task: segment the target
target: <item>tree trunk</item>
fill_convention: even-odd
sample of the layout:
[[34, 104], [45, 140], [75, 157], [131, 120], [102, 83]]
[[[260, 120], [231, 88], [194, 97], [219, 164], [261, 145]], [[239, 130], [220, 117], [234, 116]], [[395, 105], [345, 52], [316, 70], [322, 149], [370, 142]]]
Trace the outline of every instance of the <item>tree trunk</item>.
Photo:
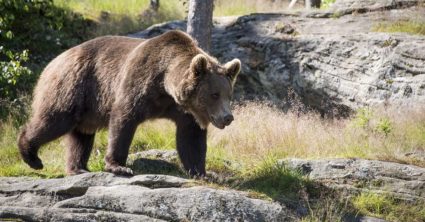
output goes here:
[[321, 0], [305, 0], [305, 5], [306, 9], [316, 8], [320, 8], [321, 4]]
[[190, 0], [189, 5], [188, 19], [187, 26], [187, 33], [193, 37], [198, 43], [199, 47], [208, 52], [209, 52], [211, 43], [212, 20], [213, 12], [213, 0]]
[[150, 9], [152, 9], [154, 11], [158, 11], [160, 5], [159, 0], [150, 0]]

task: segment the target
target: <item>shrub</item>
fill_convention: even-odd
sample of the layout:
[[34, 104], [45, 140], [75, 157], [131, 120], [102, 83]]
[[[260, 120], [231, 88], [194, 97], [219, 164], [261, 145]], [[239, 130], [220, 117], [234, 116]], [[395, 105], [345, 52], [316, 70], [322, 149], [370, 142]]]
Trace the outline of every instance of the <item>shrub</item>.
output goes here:
[[6, 116], [15, 115], [12, 111], [16, 111], [17, 104], [21, 104], [19, 97], [27, 94], [32, 89], [40, 71], [51, 59], [64, 50], [84, 40], [87, 30], [87, 21], [83, 19], [81, 15], [76, 14], [68, 10], [58, 8], [54, 5], [52, 0], [2, 0], [0, 3], [0, 71], [0, 119], [4, 119]]
[[15, 53], [10, 50], [4, 49], [4, 47], [0, 45], [0, 54], [8, 59], [4, 61], [0, 61], [0, 71], [1, 69], [0, 78], [0, 98], [16, 98], [20, 90], [25, 88], [26, 85], [30, 85], [33, 81], [32, 74], [31, 70], [27, 67], [23, 65], [28, 59], [28, 50], [25, 50], [20, 53]]

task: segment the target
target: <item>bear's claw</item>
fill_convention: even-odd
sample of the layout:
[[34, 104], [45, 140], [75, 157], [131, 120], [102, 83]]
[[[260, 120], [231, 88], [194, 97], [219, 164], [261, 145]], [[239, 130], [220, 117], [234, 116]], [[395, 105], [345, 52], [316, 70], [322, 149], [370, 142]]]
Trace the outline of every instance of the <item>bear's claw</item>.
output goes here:
[[132, 170], [130, 168], [121, 166], [117, 166], [113, 167], [110, 167], [105, 170], [108, 172], [110, 172], [116, 175], [125, 176], [132, 176], [134, 175]]
[[67, 172], [67, 175], [71, 176], [73, 175], [77, 175], [85, 173], [87, 173], [91, 172], [85, 169], [77, 169], [75, 170], [71, 170]]

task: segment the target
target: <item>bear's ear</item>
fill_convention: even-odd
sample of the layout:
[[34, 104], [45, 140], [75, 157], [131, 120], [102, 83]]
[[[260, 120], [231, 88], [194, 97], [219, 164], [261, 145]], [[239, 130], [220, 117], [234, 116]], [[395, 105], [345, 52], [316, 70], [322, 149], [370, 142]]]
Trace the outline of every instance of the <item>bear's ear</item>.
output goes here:
[[241, 67], [241, 63], [239, 59], [233, 59], [233, 60], [225, 64], [226, 72], [226, 74], [230, 79], [232, 83], [233, 86], [236, 81], [236, 79], [239, 73], [240, 73]]
[[194, 77], [198, 77], [206, 73], [207, 67], [208, 62], [206, 56], [205, 56], [201, 54], [197, 54], [192, 60], [190, 66], [191, 72], [196, 76]]

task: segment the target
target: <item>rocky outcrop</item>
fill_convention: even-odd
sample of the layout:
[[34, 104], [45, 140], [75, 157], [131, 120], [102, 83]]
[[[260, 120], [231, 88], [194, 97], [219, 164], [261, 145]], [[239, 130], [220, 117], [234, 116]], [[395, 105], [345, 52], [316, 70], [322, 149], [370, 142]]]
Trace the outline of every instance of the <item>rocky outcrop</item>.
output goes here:
[[237, 191], [215, 189], [197, 185], [194, 181], [172, 176], [160, 175], [140, 175], [129, 178], [115, 176], [109, 173], [88, 173], [80, 175], [57, 179], [7, 178], [0, 178], [0, 219], [7, 219], [31, 221], [232, 221], [236, 220], [253, 221], [287, 221], [293, 219], [292, 213], [283, 206], [273, 202], [249, 198], [245, 193]]
[[[305, 105], [316, 108], [323, 113], [332, 112], [343, 114], [360, 107], [379, 104], [408, 105], [424, 104], [425, 100], [425, 37], [399, 33], [395, 34], [372, 32], [373, 28], [384, 21], [397, 21], [414, 17], [418, 19], [425, 17], [425, 8], [412, 6], [419, 4], [419, 1], [402, 0], [358, 1], [338, 0], [330, 11], [288, 13], [258, 14], [236, 17], [216, 18], [214, 31], [212, 53], [222, 61], [227, 61], [234, 57], [240, 58], [243, 64], [242, 72], [236, 85], [236, 97], [240, 99], [263, 98], [269, 99], [278, 104], [288, 105], [292, 89], [300, 96]], [[132, 36], [144, 38], [152, 37], [171, 29], [186, 29], [184, 20], [154, 26]], [[369, 13], [359, 13], [347, 14], [356, 11]], [[393, 9], [388, 11], [381, 11], [377, 9]]]
[[379, 11], [411, 7], [416, 6], [423, 4], [423, 1], [415, 0], [360, 0], [362, 1], [354, 0], [338, 0], [333, 4], [331, 8], [333, 12], [340, 14], [349, 14], [355, 12], [359, 13], [363, 13], [375, 11]]
[[[80, 175], [54, 179], [40, 179], [25, 177], [0, 177], [0, 220], [49, 221], [297, 221], [308, 213], [306, 204], [301, 199], [299, 204], [294, 204], [294, 200], [277, 202], [252, 198], [252, 194], [227, 188], [222, 189], [205, 186], [203, 181], [186, 179], [182, 177], [154, 174], [137, 175], [131, 178], [115, 176], [109, 173], [88, 173]], [[318, 186], [322, 190], [324, 185], [334, 191], [342, 191], [351, 196], [364, 192], [370, 192], [388, 195], [407, 202], [416, 204], [425, 202], [425, 169], [416, 166], [372, 160], [356, 159], [337, 159], [315, 160], [287, 159], [278, 161], [279, 165], [302, 173]], [[138, 159], [160, 160], [172, 164], [177, 155], [172, 151], [150, 150], [131, 156], [133, 162]], [[343, 221], [383, 221], [376, 218], [352, 215], [348, 211]], [[141, 172], [145, 171], [145, 165], [131, 165], [138, 167]]]
[[395, 197], [403, 200], [412, 201], [425, 201], [425, 169], [417, 166], [374, 160], [356, 159], [333, 159], [313, 160], [289, 159], [278, 161], [285, 166], [297, 170], [307, 176], [314, 181], [319, 182], [331, 188], [348, 191], [353, 194], [357, 194], [361, 192], [370, 192], [381, 193]]

